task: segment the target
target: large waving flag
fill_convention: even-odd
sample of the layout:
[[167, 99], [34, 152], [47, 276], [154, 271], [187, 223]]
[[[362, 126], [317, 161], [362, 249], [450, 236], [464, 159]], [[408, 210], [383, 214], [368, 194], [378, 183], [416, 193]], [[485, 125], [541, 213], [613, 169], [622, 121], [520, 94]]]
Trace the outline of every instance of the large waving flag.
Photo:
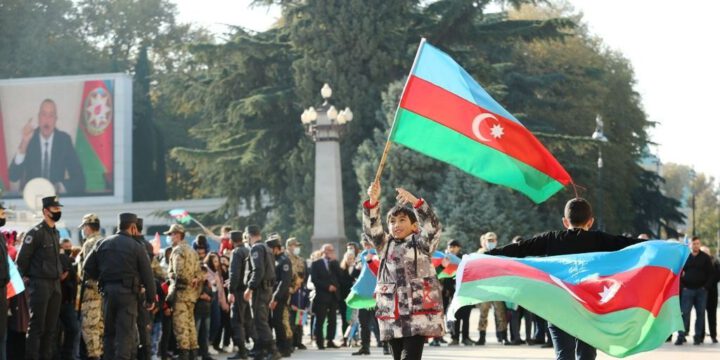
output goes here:
[[94, 80], [96, 81], [86, 81], [84, 85], [80, 116], [75, 148], [82, 166], [86, 183], [86, 191], [91, 192], [102, 192], [112, 189], [113, 171], [113, 112], [113, 96], [112, 81]]
[[488, 182], [507, 186], [525, 194], [537, 203], [542, 202], [571, 182], [571, 177], [545, 147], [519, 121], [492, 98], [465, 70], [448, 55], [422, 40], [417, 56], [402, 96], [391, 133], [390, 140], [429, 156], [448, 163]]
[[450, 261], [449, 262], [448, 266], [443, 269], [444, 270], [437, 275], [438, 279], [451, 278], [456, 276], [456, 272], [461, 261], [459, 257], [451, 253], [445, 253], [441, 251], [435, 250], [432, 255], [431, 261], [434, 267], [437, 268], [442, 265], [442, 261], [446, 258]]
[[515, 303], [598, 349], [612, 356], [622, 357], [657, 348], [675, 331], [683, 329], [679, 300], [679, 277], [689, 253], [688, 247], [676, 242], [662, 241], [648, 241], [614, 252], [604, 252], [533, 258], [508, 258], [476, 254], [464, 257], [458, 271], [456, 293], [448, 311], [449, 316], [462, 306], [487, 301], [503, 301]]
[[13, 262], [8, 255], [7, 260], [9, 266], [10, 280], [6, 287], [6, 298], [9, 299], [22, 292], [25, 290], [24, 283], [20, 274], [14, 262]]
[[[362, 262], [363, 267], [359, 276], [352, 288], [350, 293], [345, 300], [348, 307], [355, 309], [365, 309], [374, 307], [376, 304], [374, 296], [374, 292], [377, 282], [377, 275], [380, 263], [379, 258], [375, 249], [363, 251], [359, 256]], [[371, 255], [370, 262], [366, 259], [368, 251]]]

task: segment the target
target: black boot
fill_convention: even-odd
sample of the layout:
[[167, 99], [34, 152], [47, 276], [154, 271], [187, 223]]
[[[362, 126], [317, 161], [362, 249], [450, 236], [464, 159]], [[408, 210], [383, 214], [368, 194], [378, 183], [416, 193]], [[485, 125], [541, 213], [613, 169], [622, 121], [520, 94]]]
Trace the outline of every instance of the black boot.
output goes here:
[[178, 353], [177, 360], [197, 360], [195, 359], [190, 358], [190, 354], [189, 350], [178, 350]]
[[361, 347], [358, 351], [352, 353], [353, 356], [362, 355], [370, 355], [370, 353], [369, 348], [365, 347]]
[[388, 342], [386, 341], [384, 341], [383, 344], [383, 354], [386, 355], [391, 355], [391, 351], [390, 351]]
[[486, 331], [480, 331], [480, 335], [479, 339], [474, 343], [477, 345], [485, 345], [486, 339]]
[[246, 350], [243, 348], [242, 348], [238, 350], [238, 351], [235, 355], [228, 357], [228, 360], [244, 360], [248, 359], [248, 355]]

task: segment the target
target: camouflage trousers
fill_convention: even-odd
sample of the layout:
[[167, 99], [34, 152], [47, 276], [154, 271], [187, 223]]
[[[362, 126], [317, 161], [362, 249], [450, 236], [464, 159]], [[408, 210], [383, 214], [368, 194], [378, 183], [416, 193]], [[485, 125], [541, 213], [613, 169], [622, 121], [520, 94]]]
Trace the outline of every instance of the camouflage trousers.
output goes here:
[[487, 327], [487, 323], [489, 310], [491, 306], [494, 308], [494, 314], [496, 325], [496, 329], [498, 332], [502, 332], [506, 331], [507, 327], [506, 314], [506, 308], [504, 302], [498, 301], [493, 301], [491, 302], [486, 302], [479, 304], [480, 311], [479, 330], [482, 331], [486, 331]]
[[103, 337], [104, 333], [103, 302], [100, 294], [97, 289], [91, 288], [85, 288], [82, 301], [81, 314], [82, 321], [81, 326], [81, 331], [82, 337], [86, 345], [87, 353], [88, 357], [100, 358], [103, 354]]
[[194, 313], [195, 301], [189, 301], [180, 296], [179, 295], [173, 309], [172, 318], [172, 323], [178, 349], [183, 350], [194, 350], [199, 348], [197, 334], [194, 317]]
[[283, 310], [282, 317], [282, 323], [285, 330], [286, 335], [288, 339], [292, 339], [293, 338], [293, 334], [289, 319], [289, 310], [287, 305]]

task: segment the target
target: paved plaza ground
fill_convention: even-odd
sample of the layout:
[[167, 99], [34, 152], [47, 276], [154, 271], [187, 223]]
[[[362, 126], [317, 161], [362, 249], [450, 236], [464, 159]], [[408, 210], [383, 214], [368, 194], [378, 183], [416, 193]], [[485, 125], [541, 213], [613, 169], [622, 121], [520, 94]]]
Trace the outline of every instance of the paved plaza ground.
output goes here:
[[[553, 349], [527, 345], [513, 346], [505, 346], [497, 343], [495, 333], [490, 332], [487, 338], [490, 342], [484, 346], [459, 346], [449, 347], [445, 344], [441, 347], [430, 347], [426, 345], [423, 356], [424, 360], [458, 360], [481, 359], [498, 360], [539, 359], [550, 360], [555, 359]], [[666, 343], [660, 348], [653, 351], [639, 354], [625, 358], [632, 360], [707, 360], [720, 359], [720, 344], [711, 344], [708, 337], [703, 345], [695, 346], [690, 343], [680, 346], [675, 346], [672, 342]], [[371, 342], [371, 356], [351, 356], [352, 352], [357, 351], [357, 347], [349, 348], [318, 350], [312, 345], [308, 333], [310, 328], [306, 327], [304, 343], [308, 346], [308, 350], [297, 350], [290, 359], [310, 359], [314, 360], [329, 359], [380, 359], [391, 360], [392, 356], [382, 356], [382, 348], [376, 347], [374, 337]], [[471, 328], [470, 338], [476, 340], [479, 335], [477, 327], [479, 312], [474, 309], [470, 318]], [[599, 360], [616, 359], [601, 352], [597, 355]], [[227, 354], [213, 356], [216, 359], [227, 359]], [[493, 328], [493, 320], [489, 319], [490, 327]], [[445, 339], [449, 340], [450, 336], [446, 334]], [[691, 325], [695, 320], [691, 318]]]

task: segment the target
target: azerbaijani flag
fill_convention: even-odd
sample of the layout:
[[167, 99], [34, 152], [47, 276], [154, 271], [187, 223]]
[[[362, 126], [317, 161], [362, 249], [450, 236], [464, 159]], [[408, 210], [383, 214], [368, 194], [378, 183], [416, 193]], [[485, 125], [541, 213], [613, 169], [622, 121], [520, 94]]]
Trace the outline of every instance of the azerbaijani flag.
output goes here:
[[10, 280], [6, 287], [6, 298], [9, 299], [22, 292], [25, 290], [24, 283], [22, 278], [15, 264], [8, 255], [7, 260], [9, 268]]
[[[366, 309], [374, 307], [376, 305], [374, 293], [377, 282], [377, 277], [380, 261], [375, 249], [370, 249], [362, 252], [359, 256], [363, 265], [360, 275], [352, 287], [350, 292], [345, 300], [348, 307], [355, 309]], [[372, 255], [369, 262], [366, 258], [368, 252]]]
[[603, 252], [534, 258], [511, 258], [478, 254], [464, 257], [458, 270], [456, 292], [447, 314], [454, 314], [459, 307], [486, 301], [502, 301], [515, 303], [598, 349], [612, 356], [622, 357], [657, 348], [675, 331], [683, 329], [679, 300], [679, 286], [680, 274], [688, 256], [689, 248], [677, 242], [655, 240], [640, 243], [615, 252]]
[[431, 261], [434, 267], [437, 268], [442, 264], [443, 259], [447, 257], [450, 261], [450, 262], [437, 277], [440, 279], [456, 277], [456, 272], [461, 261], [459, 257], [451, 253], [445, 253], [437, 250], [432, 253]]
[[179, 222], [179, 223], [186, 224], [190, 223], [192, 221], [192, 217], [190, 215], [187, 210], [181, 209], [173, 209], [169, 211], [169, 214]]
[[93, 80], [85, 82], [81, 104], [80, 116], [75, 148], [84, 173], [87, 192], [105, 192], [112, 189], [113, 171], [113, 128], [114, 122], [112, 81]]
[[305, 310], [298, 309], [296, 312], [295, 317], [296, 315], [295, 321], [295, 325], [299, 326], [303, 326], [306, 324], [307, 320], [307, 311]]
[[448, 55], [427, 43], [422, 39], [420, 46], [397, 111], [390, 140], [419, 152], [457, 167], [472, 175], [492, 183], [508, 186], [525, 194], [537, 203], [542, 202], [571, 182], [571, 178], [549, 151], [511, 114], [500, 105], [457, 63]]

